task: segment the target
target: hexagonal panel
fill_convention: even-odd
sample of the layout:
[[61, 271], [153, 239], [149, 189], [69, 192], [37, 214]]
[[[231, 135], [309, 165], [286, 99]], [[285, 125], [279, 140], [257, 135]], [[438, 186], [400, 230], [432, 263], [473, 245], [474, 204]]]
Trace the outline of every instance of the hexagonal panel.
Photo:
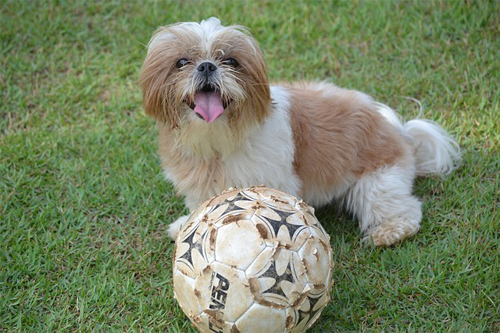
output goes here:
[[255, 260], [265, 247], [261, 234], [253, 222], [245, 219], [240, 220], [238, 216], [234, 216], [233, 220], [229, 218], [227, 224], [221, 226], [217, 231], [217, 238], [215, 244], [215, 255], [216, 261], [244, 270]]

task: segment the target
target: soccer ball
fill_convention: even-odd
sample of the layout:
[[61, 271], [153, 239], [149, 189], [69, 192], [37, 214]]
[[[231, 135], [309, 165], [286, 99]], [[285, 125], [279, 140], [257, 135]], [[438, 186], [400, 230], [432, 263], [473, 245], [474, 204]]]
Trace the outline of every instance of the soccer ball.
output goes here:
[[309, 328], [317, 319], [330, 298], [330, 292], [333, 282], [331, 278], [333, 263], [329, 237], [314, 215], [314, 210], [303, 202], [283, 192], [261, 186], [244, 189], [230, 189], [202, 203], [191, 215], [177, 237], [174, 256], [174, 294], [182, 309], [199, 331], [204, 332], [302, 332]]

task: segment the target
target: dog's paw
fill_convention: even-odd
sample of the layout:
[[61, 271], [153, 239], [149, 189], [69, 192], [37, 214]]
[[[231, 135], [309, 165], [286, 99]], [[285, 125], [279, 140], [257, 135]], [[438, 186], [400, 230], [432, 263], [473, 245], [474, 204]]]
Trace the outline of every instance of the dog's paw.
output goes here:
[[392, 219], [390, 220], [386, 220], [385, 222], [373, 229], [368, 231], [366, 236], [363, 238], [363, 242], [367, 245], [384, 246], [390, 246], [399, 242], [416, 234], [419, 229], [419, 225], [413, 221], [406, 219]]
[[175, 221], [169, 225], [168, 232], [169, 237], [175, 241], [176, 238], [179, 232], [182, 227], [187, 221], [189, 217], [189, 215], [184, 215], [186, 216], [182, 216]]

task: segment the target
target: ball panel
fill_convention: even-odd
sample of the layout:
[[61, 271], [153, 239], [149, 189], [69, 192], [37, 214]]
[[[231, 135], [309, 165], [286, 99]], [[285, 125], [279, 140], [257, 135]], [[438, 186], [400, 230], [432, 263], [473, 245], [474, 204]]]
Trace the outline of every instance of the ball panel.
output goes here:
[[263, 200], [272, 204], [275, 208], [283, 210], [284, 209], [290, 209], [290, 207], [294, 207], [297, 203], [297, 199], [289, 194], [281, 191], [264, 187], [259, 187], [255, 189], [260, 195]]
[[223, 317], [219, 317], [217, 318], [204, 312], [199, 315], [191, 320], [200, 333], [233, 333], [233, 327], [235, 327], [235, 323], [225, 321]]
[[326, 288], [328, 283], [328, 278], [332, 264], [331, 259], [331, 254], [326, 243], [319, 239], [313, 235], [311, 235], [306, 242], [298, 252], [306, 270], [308, 281], [313, 284], [318, 288]]
[[217, 237], [215, 245], [215, 257], [217, 261], [237, 268], [243, 270], [247, 269], [249, 266], [259, 255], [265, 249], [265, 244], [258, 229], [252, 221], [243, 219], [244, 217], [235, 216], [235, 219], [220, 227], [217, 232]]
[[189, 317], [192, 318], [200, 314], [202, 309], [196, 299], [193, 299], [193, 295], [195, 295], [195, 286], [196, 280], [189, 277], [185, 275], [180, 271], [176, 270], [174, 273], [173, 281], [174, 279], [174, 295], [185, 314]]
[[243, 271], [234, 268], [217, 262], [212, 262], [202, 273], [196, 280], [195, 287], [195, 294], [203, 311], [210, 318], [217, 320], [222, 318], [226, 321], [233, 322], [238, 318], [251, 306], [254, 301], [249, 286], [249, 284]]
[[328, 244], [330, 244], [330, 237], [329, 235], [324, 229], [321, 225], [322, 224], [317, 223], [317, 224], [310, 226], [309, 227], [309, 232], [313, 235], [320, 239], [324, 242]]
[[283, 332], [285, 328], [286, 315], [285, 310], [268, 307], [255, 303], [250, 308], [247, 312], [238, 319], [235, 324], [239, 332], [258, 332], [275, 333]]

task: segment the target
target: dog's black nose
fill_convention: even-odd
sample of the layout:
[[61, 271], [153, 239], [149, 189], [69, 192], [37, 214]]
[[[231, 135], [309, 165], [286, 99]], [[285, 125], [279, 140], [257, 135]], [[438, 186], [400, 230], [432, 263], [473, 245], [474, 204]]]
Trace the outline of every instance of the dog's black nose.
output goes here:
[[210, 62], [204, 62], [199, 65], [198, 64], [197, 70], [203, 74], [204, 76], [208, 77], [212, 74], [217, 70], [217, 66]]

